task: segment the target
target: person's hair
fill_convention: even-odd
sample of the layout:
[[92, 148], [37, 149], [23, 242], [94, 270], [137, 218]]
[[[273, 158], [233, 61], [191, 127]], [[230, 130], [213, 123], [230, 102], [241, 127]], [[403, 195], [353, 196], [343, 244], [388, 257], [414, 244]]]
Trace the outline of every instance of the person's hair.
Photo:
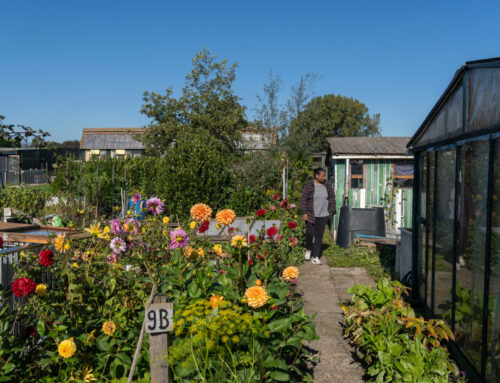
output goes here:
[[316, 176], [323, 172], [327, 173], [326, 172], [326, 170], [320, 167], [315, 169], [314, 170], [314, 176]]

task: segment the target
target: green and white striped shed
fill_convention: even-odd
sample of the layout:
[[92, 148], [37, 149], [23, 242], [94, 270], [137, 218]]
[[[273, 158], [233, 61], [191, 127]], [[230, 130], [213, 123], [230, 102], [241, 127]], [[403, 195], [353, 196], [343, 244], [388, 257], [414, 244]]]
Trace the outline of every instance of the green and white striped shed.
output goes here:
[[[336, 195], [337, 210], [344, 205], [361, 208], [378, 206], [386, 208], [386, 226], [388, 230], [394, 230], [400, 227], [412, 227], [412, 210], [413, 156], [407, 154], [406, 147], [411, 137], [332, 137], [328, 139], [331, 152], [331, 177]], [[338, 224], [338, 213], [335, 218], [333, 228], [335, 237]]]

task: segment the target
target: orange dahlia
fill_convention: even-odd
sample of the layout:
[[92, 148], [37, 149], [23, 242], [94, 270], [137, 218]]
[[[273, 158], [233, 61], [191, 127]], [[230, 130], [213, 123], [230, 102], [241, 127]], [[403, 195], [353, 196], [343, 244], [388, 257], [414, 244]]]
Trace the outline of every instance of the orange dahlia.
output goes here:
[[216, 214], [216, 218], [217, 222], [221, 225], [229, 225], [233, 223], [236, 217], [236, 215], [234, 211], [230, 209], [223, 209]]
[[212, 294], [210, 298], [210, 303], [212, 308], [214, 309], [219, 306], [224, 297], [223, 296], [219, 296], [214, 294]]
[[207, 205], [202, 203], [198, 203], [198, 204], [193, 205], [190, 210], [191, 217], [195, 220], [199, 222], [210, 220], [212, 213], [212, 209]]
[[266, 303], [269, 298], [266, 291], [263, 287], [259, 286], [252, 286], [247, 289], [245, 293], [245, 297], [247, 298], [248, 302], [247, 301], [249, 307], [255, 308], [259, 308], [266, 304]]
[[297, 279], [299, 275], [299, 271], [297, 267], [293, 266], [286, 267], [283, 271], [282, 275], [285, 280], [289, 281], [293, 279]]

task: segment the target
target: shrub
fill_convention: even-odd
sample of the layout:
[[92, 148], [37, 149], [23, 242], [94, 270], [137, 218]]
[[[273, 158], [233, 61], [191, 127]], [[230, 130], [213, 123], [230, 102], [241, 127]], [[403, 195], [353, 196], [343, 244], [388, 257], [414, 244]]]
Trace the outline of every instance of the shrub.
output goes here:
[[12, 187], [5, 190], [0, 193], [0, 207], [11, 207], [19, 210], [34, 217], [38, 217], [43, 214], [46, 202], [50, 197], [51, 193], [32, 187], [22, 187], [16, 188]]

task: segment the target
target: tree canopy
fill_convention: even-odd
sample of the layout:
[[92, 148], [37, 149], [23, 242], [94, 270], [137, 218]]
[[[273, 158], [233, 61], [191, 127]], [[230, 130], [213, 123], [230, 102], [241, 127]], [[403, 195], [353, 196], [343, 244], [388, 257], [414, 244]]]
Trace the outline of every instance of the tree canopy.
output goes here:
[[27, 144], [29, 139], [37, 141], [38, 146], [42, 146], [46, 143], [45, 138], [51, 135], [48, 133], [41, 130], [36, 131], [29, 127], [23, 125], [15, 124], [4, 124], [5, 117], [0, 114], [0, 147], [21, 147], [23, 143]]
[[167, 88], [164, 95], [153, 92], [144, 92], [144, 104], [140, 112], [153, 119], [144, 134], [138, 137], [145, 145], [147, 153], [161, 155], [185, 132], [194, 132], [202, 134], [208, 134], [223, 144], [223, 148], [231, 151], [235, 149], [242, 130], [246, 127], [245, 108], [239, 103], [240, 99], [234, 93], [232, 85], [235, 80], [237, 64], [228, 65], [227, 60], [217, 61], [217, 57], [204, 49], [193, 57], [193, 69], [187, 74], [181, 96], [176, 98], [172, 87]]
[[286, 138], [285, 144], [289, 153], [295, 158], [305, 158], [315, 152], [326, 151], [328, 148], [327, 137], [368, 136], [380, 136], [379, 124], [380, 114], [370, 115], [367, 106], [355, 98], [330, 94], [313, 98], [303, 109], [291, 123], [289, 127], [289, 134]]

